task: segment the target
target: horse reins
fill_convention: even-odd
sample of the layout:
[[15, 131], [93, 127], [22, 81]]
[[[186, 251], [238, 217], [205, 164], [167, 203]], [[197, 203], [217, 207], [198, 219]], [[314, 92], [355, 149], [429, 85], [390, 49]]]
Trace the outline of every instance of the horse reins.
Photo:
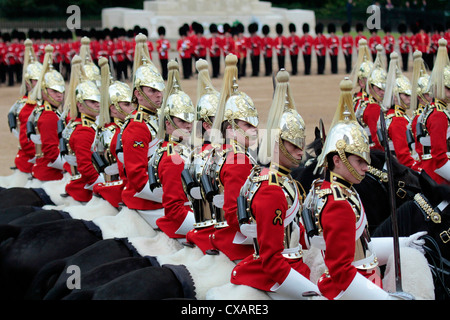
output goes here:
[[[442, 201], [439, 205], [434, 208], [431, 206], [427, 198], [423, 194], [417, 193], [414, 197], [414, 202], [421, 210], [424, 216], [426, 221], [431, 221], [436, 224], [440, 224], [442, 220], [441, 215], [444, 209], [448, 206], [449, 202], [447, 201]], [[444, 244], [448, 243], [450, 240], [450, 229], [442, 231], [439, 235], [441, 239]]]

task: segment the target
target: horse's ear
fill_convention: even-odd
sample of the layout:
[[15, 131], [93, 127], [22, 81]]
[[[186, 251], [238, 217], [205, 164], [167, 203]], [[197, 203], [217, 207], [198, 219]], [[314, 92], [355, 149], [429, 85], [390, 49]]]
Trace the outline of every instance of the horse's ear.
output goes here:
[[321, 137], [320, 131], [318, 127], [316, 125], [315, 130], [315, 137], [316, 139], [320, 139]]

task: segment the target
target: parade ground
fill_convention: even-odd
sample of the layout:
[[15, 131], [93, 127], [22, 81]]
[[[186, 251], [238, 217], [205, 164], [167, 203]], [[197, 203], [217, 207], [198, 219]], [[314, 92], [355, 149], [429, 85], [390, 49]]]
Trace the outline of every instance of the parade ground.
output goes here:
[[[290, 83], [298, 111], [302, 116], [306, 124], [307, 143], [311, 142], [314, 138], [314, 129], [322, 118], [326, 130], [328, 130], [338, 103], [340, 81], [346, 76], [344, 62], [340, 61], [339, 74], [330, 74], [328, 60], [325, 75], [316, 75], [316, 61], [312, 60], [312, 74], [307, 76], [303, 75], [303, 62], [299, 58], [299, 74], [290, 77]], [[8, 87], [4, 85], [0, 87], [0, 112], [1, 116], [0, 135], [0, 176], [12, 174], [10, 167], [14, 165], [14, 158], [17, 152], [18, 140], [9, 130], [7, 122], [7, 115], [10, 108], [19, 97], [19, 84], [12, 87]], [[244, 76], [238, 80], [239, 90], [245, 92], [252, 98], [259, 113], [260, 127], [264, 127], [267, 120], [268, 111], [272, 102], [273, 86], [273, 77], [262, 76], [263, 68], [259, 77]], [[182, 88], [191, 98], [195, 104], [197, 80], [195, 75], [189, 80], [181, 80]], [[212, 79], [215, 88], [220, 91], [222, 84], [222, 74], [216, 79]], [[411, 78], [412, 62], [409, 71], [404, 73], [407, 77]], [[290, 71], [290, 66], [288, 61], [286, 70]], [[248, 75], [251, 69], [247, 68]]]

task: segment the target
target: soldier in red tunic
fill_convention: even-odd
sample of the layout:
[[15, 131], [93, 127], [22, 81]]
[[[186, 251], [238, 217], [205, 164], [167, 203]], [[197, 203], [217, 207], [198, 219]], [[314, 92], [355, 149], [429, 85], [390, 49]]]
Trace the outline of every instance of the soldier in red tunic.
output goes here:
[[350, 35], [350, 25], [346, 22], [342, 27], [343, 37], [342, 35], [341, 42], [341, 46], [345, 61], [346, 65], [346, 72], [347, 74], [351, 72], [352, 64], [352, 57], [353, 53], [354, 41], [352, 35]]
[[291, 74], [293, 75], [297, 75], [298, 71], [298, 57], [300, 50], [300, 38], [296, 33], [296, 26], [294, 23], [290, 23], [289, 28], [290, 36], [287, 38], [288, 40], [289, 53], [291, 61], [291, 67], [292, 69]]
[[395, 44], [395, 39], [393, 35], [391, 33], [391, 27], [388, 25], [384, 27], [385, 35], [382, 40], [382, 44], [385, 50], [385, 53], [387, 61], [387, 68], [389, 67], [390, 61], [390, 54], [394, 52], [396, 43]]
[[212, 23], [209, 28], [210, 34], [211, 32], [211, 36], [208, 40], [208, 48], [209, 56], [211, 60], [212, 70], [212, 78], [216, 78], [219, 76], [220, 72], [220, 59], [222, 55], [222, 41], [218, 33], [218, 29], [216, 24]]
[[168, 96], [164, 100], [164, 108], [160, 114], [162, 118], [160, 122], [157, 136], [160, 141], [158, 145], [157, 149], [149, 161], [149, 178], [150, 190], [154, 189], [161, 188], [162, 194], [162, 205], [164, 210], [164, 214], [156, 220], [156, 226], [169, 237], [177, 239], [181, 242], [185, 242], [186, 234], [194, 227], [195, 219], [187, 197], [184, 191], [181, 178], [181, 174], [184, 168], [184, 163], [189, 154], [189, 138], [191, 134], [192, 127], [192, 123], [194, 119], [194, 107], [190, 98], [186, 93], [181, 90], [179, 83], [179, 77], [178, 64], [174, 61], [169, 61], [169, 80], [173, 77], [173, 81], [169, 81], [167, 87]]
[[318, 74], [324, 74], [325, 67], [326, 61], [327, 39], [323, 33], [323, 25], [322, 23], [318, 23], [315, 28], [316, 36], [314, 39], [314, 50], [316, 54], [317, 62], [317, 70]]
[[254, 161], [249, 152], [249, 147], [256, 142], [258, 119], [258, 114], [253, 102], [249, 96], [237, 89], [237, 58], [234, 54], [226, 57], [226, 67], [224, 77], [224, 85], [222, 89], [216, 116], [214, 120], [212, 142], [221, 144], [210, 154], [205, 167], [205, 172], [209, 177], [211, 186], [216, 193], [213, 198], [213, 202], [216, 208], [215, 213], [216, 229], [210, 238], [213, 247], [224, 254], [231, 260], [240, 260], [253, 253], [252, 241], [241, 234], [236, 214], [237, 206], [237, 197], [241, 188], [253, 167]]
[[146, 37], [140, 34], [136, 36], [136, 45], [134, 61], [133, 84], [133, 103], [137, 104], [137, 108], [124, 124], [122, 128], [121, 137], [121, 149], [123, 149], [123, 155], [119, 153], [118, 156], [123, 156], [123, 163], [127, 181], [122, 193], [122, 200], [128, 208], [136, 210], [142, 214], [154, 214], [159, 217], [162, 213], [162, 203], [151, 200], [156, 198], [148, 196], [151, 192], [148, 181], [148, 161], [155, 151], [159, 141], [156, 137], [158, 129], [158, 111], [161, 105], [163, 98], [163, 91], [165, 87], [164, 81], [156, 68], [148, 57], [148, 50], [145, 43]]
[[443, 38], [439, 40], [439, 46], [436, 60], [431, 74], [429, 87], [432, 89], [433, 102], [428, 105], [418, 120], [421, 124], [422, 128], [426, 135], [419, 140], [423, 146], [422, 167], [438, 184], [450, 184], [450, 163], [449, 156], [450, 118], [447, 106], [448, 101], [450, 101], [450, 66], [447, 53], [447, 41]]
[[248, 47], [250, 51], [251, 64], [252, 68], [252, 76], [259, 76], [260, 65], [261, 43], [261, 38], [257, 35], [258, 27], [257, 23], [252, 23], [248, 25], [248, 30], [250, 34]]
[[[393, 51], [390, 58], [390, 64], [387, 76], [386, 89], [382, 104], [382, 108], [385, 115], [385, 119], [389, 149], [393, 153], [400, 163], [416, 171], [421, 172], [420, 163], [414, 159], [408, 144], [407, 134], [407, 130], [410, 120], [406, 112], [410, 108], [411, 94], [411, 85], [409, 79], [403, 75], [399, 67], [398, 54]], [[378, 126], [380, 131], [380, 122]]]
[[64, 79], [60, 73], [53, 69], [51, 59], [53, 51], [53, 47], [49, 45], [45, 49], [45, 55], [44, 62], [39, 80], [32, 92], [30, 99], [36, 101], [41, 100], [42, 104], [36, 107], [29, 117], [29, 126], [33, 128], [35, 132], [28, 132], [30, 138], [35, 144], [36, 155], [35, 164], [33, 165], [32, 172], [33, 177], [41, 181], [55, 180], [59, 180], [63, 178], [63, 161], [60, 156], [59, 147], [59, 140], [58, 136], [57, 125], [60, 115], [58, 108], [60, 107], [64, 99], [65, 85]]
[[305, 23], [304, 23], [302, 27], [303, 35], [300, 41], [302, 53], [304, 61], [304, 72], [305, 76], [310, 74], [311, 66], [311, 58], [312, 50], [314, 42], [314, 38], [309, 34], [310, 30], [309, 24]]
[[406, 24], [402, 23], [398, 25], [398, 31], [400, 34], [398, 41], [400, 52], [402, 59], [402, 67], [404, 72], [408, 71], [409, 54], [411, 50], [411, 44], [410, 37], [406, 34], [407, 30], [407, 28]]
[[95, 82], [86, 78], [82, 71], [82, 66], [78, 65], [81, 59], [79, 56], [75, 56], [72, 62], [71, 79], [68, 92], [68, 97], [64, 108], [69, 110], [70, 120], [63, 131], [62, 136], [66, 140], [68, 154], [64, 157], [70, 165], [72, 175], [69, 182], [65, 186], [65, 192], [75, 200], [81, 202], [87, 202], [91, 200], [93, 186], [98, 183], [104, 182], [103, 176], [98, 173], [92, 161], [92, 146], [94, 142], [97, 128], [96, 119], [99, 113], [100, 105], [100, 92]]
[[367, 79], [371, 71], [373, 64], [367, 42], [365, 39], [360, 39], [358, 45], [358, 53], [357, 60], [351, 74], [351, 78], [353, 82], [354, 93], [353, 96], [353, 102], [355, 114], [358, 114], [360, 108], [364, 108], [368, 102], [368, 94], [366, 91], [367, 83]]
[[99, 162], [94, 161], [97, 171], [102, 173], [105, 181], [94, 185], [93, 190], [94, 195], [98, 195], [109, 202], [113, 206], [118, 208], [122, 201], [121, 194], [126, 183], [126, 178], [123, 168], [123, 162], [118, 159], [116, 150], [118, 137], [126, 117], [134, 111], [135, 107], [131, 102], [132, 98], [131, 88], [125, 83], [118, 81], [111, 82], [108, 61], [106, 58], [102, 57], [99, 62], [101, 69], [102, 77], [101, 98], [101, 104], [98, 122], [98, 128], [94, 145], [93, 151], [97, 153]]
[[277, 73], [277, 83], [271, 108], [269, 112], [267, 127], [267, 134], [263, 135], [258, 155], [261, 166], [255, 166], [241, 190], [238, 203], [242, 205], [238, 207], [238, 216], [241, 232], [254, 240], [254, 253], [238, 263], [232, 272], [231, 283], [239, 285], [245, 285], [268, 292], [273, 299], [306, 299], [303, 293], [312, 291], [319, 293], [317, 286], [309, 280], [310, 269], [303, 261], [303, 252], [302, 248], [306, 248], [305, 230], [300, 220], [300, 215], [304, 193], [303, 188], [298, 186], [290, 174], [291, 169], [298, 166], [302, 158], [305, 145], [305, 123], [296, 110], [289, 85], [289, 75], [284, 69]]
[[244, 34], [245, 29], [243, 24], [239, 23], [236, 27], [237, 31], [237, 39], [235, 40], [236, 48], [236, 53], [238, 57], [238, 69], [239, 75], [238, 73], [239, 78], [242, 77], [246, 77], [247, 55], [249, 40]]
[[283, 25], [279, 22], [276, 26], [276, 31], [277, 35], [274, 39], [273, 44], [277, 57], [278, 66], [278, 70], [284, 69], [285, 65], [286, 53], [289, 47], [287, 40], [287, 39], [283, 34]]
[[[317, 227], [317, 235], [310, 238], [312, 245], [321, 249], [324, 259], [326, 270], [319, 279], [318, 286], [322, 295], [328, 299], [336, 300], [385, 299], [407, 299], [404, 295], [391, 294], [383, 290], [378, 266], [386, 263], [393, 250], [393, 243], [392, 238], [371, 238], [367, 229], [368, 224], [363, 205], [353, 185], [361, 182], [369, 168], [370, 160], [370, 151], [368, 137], [364, 130], [357, 122], [353, 113], [351, 92], [352, 86], [351, 81], [345, 79], [341, 84], [341, 95], [339, 104], [323, 149], [318, 161], [318, 167], [326, 167], [325, 180], [314, 180], [313, 187], [305, 201], [305, 206], [312, 209], [312, 216]], [[408, 237], [399, 239], [402, 246], [408, 246], [420, 250], [425, 241], [418, 238], [424, 233], [418, 233]]]
[[207, 198], [207, 193], [202, 183], [203, 172], [208, 155], [214, 148], [210, 140], [210, 133], [216, 112], [220, 94], [214, 87], [209, 77], [208, 64], [207, 60], [200, 60], [195, 64], [198, 71], [197, 94], [198, 100], [197, 102], [196, 115], [192, 132], [192, 141], [193, 149], [190, 156], [186, 161], [184, 172], [191, 178], [183, 178], [183, 185], [191, 205], [195, 218], [194, 228], [186, 234], [186, 239], [189, 244], [195, 245], [205, 253], [213, 249], [209, 240], [209, 236], [215, 231], [214, 224], [214, 207], [211, 200]]
[[337, 74], [338, 72], [338, 63], [339, 43], [340, 43], [339, 39], [335, 33], [336, 32], [336, 28], [335, 24], [331, 23], [328, 26], [328, 32], [329, 34], [327, 46], [327, 51], [329, 52], [331, 69], [331, 73], [333, 74]]
[[262, 28], [263, 37], [261, 39], [261, 43], [264, 62], [265, 70], [265, 76], [270, 76], [272, 75], [273, 63], [273, 57], [274, 39], [271, 38], [269, 34], [270, 34], [270, 28], [268, 25], [264, 25]]
[[161, 65], [161, 74], [164, 80], [167, 80], [167, 75], [168, 71], [167, 66], [169, 60], [170, 42], [165, 36], [166, 31], [164, 27], [160, 26], [159, 28], [158, 26], [158, 33], [159, 37], [156, 41], [156, 50], [158, 53], [159, 60]]
[[29, 99], [29, 95], [39, 79], [42, 69], [42, 64], [37, 61], [32, 45], [31, 40], [27, 39], [25, 42], [25, 48], [22, 84], [20, 89], [21, 99], [17, 100], [10, 110], [8, 116], [8, 121], [10, 129], [19, 140], [19, 148], [14, 161], [16, 168], [21, 172], [31, 174], [33, 163], [29, 161], [35, 157], [35, 147], [33, 142], [28, 139], [26, 126], [29, 116], [37, 105], [36, 101]]
[[366, 91], [369, 95], [368, 102], [365, 106], [359, 108], [356, 114], [358, 121], [365, 129], [369, 137], [370, 147], [382, 150], [384, 149], [379, 142], [377, 135], [377, 124], [380, 114], [381, 109], [380, 105], [382, 102], [384, 94], [386, 78], [386, 72], [382, 58], [382, 45], [377, 46], [378, 53], [373, 67], [367, 80]]

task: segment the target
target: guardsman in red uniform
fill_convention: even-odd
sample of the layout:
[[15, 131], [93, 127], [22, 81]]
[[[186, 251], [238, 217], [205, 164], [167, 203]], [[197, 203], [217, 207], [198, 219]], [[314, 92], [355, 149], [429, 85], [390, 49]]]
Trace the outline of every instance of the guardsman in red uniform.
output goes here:
[[191, 40], [188, 36], [188, 27], [182, 26], [179, 30], [180, 39], [177, 40], [177, 50], [180, 56], [182, 62], [183, 74], [183, 79], [189, 79], [192, 74], [192, 62], [193, 44]]
[[328, 29], [329, 37], [326, 39], [328, 40], [327, 45], [327, 50], [329, 53], [331, 65], [331, 73], [333, 74], [337, 74], [338, 72], [338, 64], [339, 42], [339, 38], [335, 35], [336, 29], [335, 24], [331, 23], [329, 24], [328, 25]]
[[327, 38], [323, 35], [323, 25], [322, 23], [318, 23], [315, 28], [316, 36], [314, 39], [314, 49], [316, 54], [317, 62], [317, 70], [318, 74], [324, 74], [326, 61], [326, 60]]
[[59, 141], [57, 127], [57, 123], [60, 117], [59, 108], [63, 102], [65, 90], [65, 83], [61, 74], [52, 68], [52, 59], [53, 47], [49, 45], [45, 48], [45, 55], [44, 62], [39, 80], [32, 92], [30, 99], [36, 101], [42, 101], [42, 104], [37, 106], [30, 115], [28, 127], [34, 128], [34, 132], [26, 132], [35, 145], [35, 162], [32, 168], [32, 173], [33, 177], [41, 181], [58, 180], [63, 179], [63, 161], [60, 155], [59, 146]]
[[207, 38], [204, 35], [204, 28], [201, 24], [197, 24], [196, 29], [195, 27], [196, 37], [196, 41], [194, 49], [195, 56], [195, 60], [202, 59], [206, 59], [207, 56], [208, 42]]
[[304, 72], [305, 76], [310, 74], [311, 66], [311, 58], [312, 50], [314, 42], [314, 38], [309, 34], [310, 30], [309, 24], [305, 23], [302, 25], [303, 35], [300, 42], [301, 44], [301, 49], [304, 61], [305, 69], [304, 68]]
[[65, 192], [75, 200], [81, 202], [88, 202], [92, 199], [94, 185], [98, 183], [104, 182], [103, 176], [97, 171], [92, 161], [92, 146], [95, 140], [97, 128], [96, 119], [100, 110], [100, 92], [95, 82], [84, 77], [82, 73], [82, 64], [79, 56], [75, 56], [72, 62], [71, 81], [65, 108], [69, 108], [70, 120], [62, 132], [62, 136], [65, 140], [67, 149], [66, 161], [70, 164], [71, 175], [70, 180], [65, 187]]
[[394, 53], [395, 45], [396, 45], [394, 36], [391, 33], [391, 27], [388, 25], [384, 27], [385, 35], [382, 40], [382, 43], [385, 50], [385, 54], [387, 59], [387, 68], [389, 68], [390, 60], [390, 56], [393, 51]]
[[[225, 61], [226, 65], [224, 79], [228, 79], [229, 82], [224, 83], [222, 89], [215, 119], [213, 125], [213, 143], [220, 143], [220, 147], [211, 152], [205, 167], [205, 172], [209, 177], [213, 190], [217, 192], [212, 199], [215, 206], [216, 218], [215, 231], [210, 238], [212, 246], [217, 250], [223, 253], [232, 261], [243, 259], [249, 255], [253, 254], [253, 247], [250, 239], [241, 234], [237, 216], [237, 199], [239, 191], [249, 174], [254, 164], [248, 150], [249, 146], [256, 143], [258, 119], [258, 113], [250, 97], [237, 89], [237, 57], [233, 55], [228, 55]], [[226, 139], [217, 139], [217, 135], [220, 135]]]
[[183, 186], [186, 194], [190, 200], [195, 219], [194, 228], [186, 234], [187, 243], [193, 246], [195, 245], [205, 253], [213, 249], [210, 242], [209, 237], [214, 231], [214, 207], [210, 199], [208, 199], [202, 181], [203, 171], [208, 155], [213, 149], [210, 139], [210, 133], [216, 112], [220, 94], [214, 87], [209, 76], [208, 61], [201, 59], [196, 62], [198, 74], [197, 88], [198, 98], [191, 143], [194, 146], [190, 156], [185, 162], [185, 168], [182, 176]]
[[370, 73], [373, 66], [369, 49], [367, 45], [367, 40], [360, 38], [358, 45], [358, 53], [357, 60], [354, 67], [352, 71], [352, 77], [354, 91], [353, 100], [354, 111], [358, 120], [359, 108], [365, 108], [368, 102], [368, 94], [366, 91], [367, 83], [367, 79]]
[[247, 257], [236, 265], [232, 272], [231, 283], [238, 285], [246, 285], [266, 292], [274, 299], [306, 299], [302, 293], [313, 291], [319, 293], [317, 286], [309, 280], [310, 268], [302, 261], [303, 253], [302, 248], [306, 248], [305, 229], [301, 222], [300, 216], [304, 194], [290, 174], [291, 169], [298, 166], [302, 158], [305, 145], [305, 124], [302, 118], [295, 109], [295, 105], [289, 94], [288, 87], [289, 75], [284, 69], [277, 73], [277, 83], [271, 108], [269, 112], [267, 132], [278, 132], [275, 138], [275, 144], [271, 147], [271, 139], [268, 134], [263, 136], [259, 151], [259, 161], [262, 166], [255, 166], [241, 190], [239, 198], [244, 200], [245, 205], [238, 207], [238, 214], [241, 232], [254, 239], [254, 254]]
[[212, 23], [209, 28], [209, 30], [211, 34], [211, 36], [208, 40], [208, 48], [209, 56], [211, 61], [212, 69], [212, 78], [216, 78], [219, 76], [220, 72], [220, 62], [222, 46], [222, 42], [220, 37], [218, 33], [218, 29], [216, 24]]
[[369, 94], [368, 101], [364, 108], [359, 108], [357, 115], [358, 122], [364, 127], [369, 137], [370, 147], [382, 150], [384, 150], [380, 143], [377, 136], [377, 125], [381, 109], [380, 105], [382, 102], [384, 95], [387, 74], [382, 61], [382, 46], [378, 44], [377, 49], [378, 53], [372, 69], [367, 80], [366, 91]]
[[229, 54], [235, 54], [236, 52], [235, 47], [235, 43], [232, 34], [232, 30], [230, 25], [228, 24], [224, 24], [223, 29], [224, 27], [224, 35], [222, 41], [222, 53], [224, 57], [224, 58]]
[[407, 28], [406, 24], [402, 23], [398, 25], [398, 31], [400, 35], [398, 39], [399, 48], [402, 60], [402, 69], [404, 72], [408, 71], [409, 54], [411, 50], [410, 36], [406, 35]]
[[300, 50], [300, 38], [296, 33], [296, 26], [294, 23], [290, 23], [289, 28], [290, 36], [287, 38], [288, 40], [289, 53], [291, 61], [291, 67], [292, 69], [291, 74], [293, 75], [297, 75], [298, 71], [298, 57]]
[[[385, 114], [385, 119], [389, 149], [393, 153], [400, 163], [418, 172], [421, 172], [420, 163], [414, 159], [408, 144], [407, 129], [411, 119], [407, 116], [406, 111], [410, 108], [411, 94], [411, 85], [409, 79], [403, 75], [399, 67], [398, 60], [398, 53], [392, 52], [390, 61], [393, 63], [390, 64], [387, 76], [386, 91], [383, 99], [382, 108]], [[380, 122], [377, 127], [380, 128]]]
[[279, 22], [276, 26], [276, 30], [277, 36], [275, 37], [273, 42], [275, 51], [277, 56], [278, 66], [278, 70], [284, 69], [285, 67], [285, 62], [286, 52], [289, 46], [288, 45], [287, 39], [283, 34], [283, 25]]
[[[344, 79], [341, 83], [341, 91], [340, 104], [338, 108], [318, 162], [318, 167], [326, 167], [325, 179], [313, 181], [313, 186], [303, 205], [311, 210], [312, 224], [315, 228], [316, 235], [310, 238], [311, 245], [322, 250], [326, 269], [317, 284], [321, 294], [329, 300], [365, 300], [405, 299], [408, 297], [391, 294], [382, 289], [382, 285], [379, 267], [387, 262], [393, 251], [392, 238], [371, 238], [368, 229], [368, 223], [364, 208], [358, 194], [353, 185], [361, 182], [369, 168], [370, 161], [370, 151], [368, 137], [364, 130], [356, 121], [352, 108], [352, 99], [351, 94], [352, 82]], [[400, 238], [400, 245], [420, 249], [425, 240], [417, 240], [423, 233], [419, 233], [406, 238]]]
[[418, 120], [428, 104], [434, 101], [430, 93], [429, 82], [430, 78], [428, 74], [420, 51], [416, 50], [413, 55], [414, 61], [413, 69], [411, 103], [411, 108], [413, 111], [413, 117], [409, 126], [413, 140], [411, 139], [413, 156], [416, 161], [421, 161], [423, 152], [423, 147], [419, 140], [423, 134], [421, 125], [418, 126]]
[[370, 49], [372, 56], [372, 60], [375, 61], [377, 54], [377, 45], [382, 45], [382, 41], [381, 37], [377, 34], [377, 29], [375, 28], [370, 30], [371, 35], [368, 40], [369, 49]]
[[[178, 72], [178, 63], [171, 61], [169, 63], [169, 78], [173, 73], [173, 81], [169, 81], [167, 88], [169, 94], [164, 103], [164, 111], [160, 114], [162, 118], [160, 124], [158, 131], [158, 137], [160, 141], [157, 149], [149, 161], [150, 172], [149, 176], [151, 188], [162, 188], [162, 205], [164, 209], [164, 215], [158, 218], [156, 221], [157, 228], [164, 232], [168, 237], [178, 239], [183, 243], [188, 232], [194, 227], [195, 219], [187, 197], [184, 191], [181, 178], [181, 174], [185, 165], [185, 161], [189, 155], [189, 141], [183, 141], [190, 138], [194, 116], [194, 106], [189, 96], [180, 89], [178, 81], [179, 77]], [[173, 68], [172, 63], [177, 64]], [[171, 67], [173, 72], [170, 71]]]
[[19, 138], [19, 148], [14, 161], [16, 168], [21, 172], [31, 174], [32, 170], [33, 162], [29, 162], [35, 157], [35, 147], [33, 141], [29, 140], [27, 136], [27, 130], [26, 126], [29, 117], [37, 105], [36, 101], [29, 99], [29, 95], [39, 79], [42, 69], [42, 64], [37, 61], [35, 55], [32, 45], [32, 41], [28, 39], [25, 42], [24, 68], [22, 80], [22, 84], [20, 89], [21, 99], [17, 100], [10, 110], [8, 116], [8, 121], [11, 131]]
[[250, 51], [251, 62], [252, 68], [252, 77], [257, 76], [259, 76], [260, 64], [261, 44], [261, 40], [260, 36], [257, 35], [258, 27], [257, 23], [252, 23], [248, 25], [248, 30], [250, 34], [248, 47]]
[[361, 23], [357, 23], [355, 27], [357, 34], [355, 37], [355, 47], [357, 51], [359, 49], [358, 44], [360, 39], [364, 39], [367, 40], [367, 38], [363, 33], [364, 29], [364, 25]]
[[273, 58], [274, 39], [271, 38], [269, 34], [270, 32], [270, 28], [268, 25], [264, 25], [262, 28], [263, 37], [261, 39], [262, 52], [263, 54], [265, 70], [265, 76], [271, 76], [272, 74], [273, 65], [272, 56]]
[[158, 27], [158, 33], [159, 37], [156, 41], [156, 50], [158, 53], [159, 60], [161, 65], [161, 74], [164, 80], [167, 80], [167, 75], [168, 71], [167, 66], [169, 60], [170, 42], [165, 36], [166, 32], [165, 28], [163, 26], [159, 26], [161, 27]]
[[418, 120], [420, 122], [425, 135], [419, 140], [423, 146], [422, 163], [422, 167], [438, 184], [450, 184], [450, 162], [449, 155], [450, 119], [447, 104], [450, 99], [450, 65], [448, 64], [447, 47], [447, 41], [440, 38], [438, 51], [435, 63], [431, 75], [429, 84], [432, 89], [432, 94], [434, 101], [428, 105]]
[[346, 72], [348, 75], [351, 71], [352, 65], [352, 60], [353, 48], [354, 44], [353, 41], [353, 37], [349, 34], [350, 30], [350, 26], [348, 23], [344, 23], [342, 27], [343, 35], [341, 41], [341, 46], [345, 61], [346, 65]]
[[248, 39], [244, 34], [245, 29], [243, 24], [242, 23], [238, 23], [237, 27], [236, 25], [237, 31], [237, 38], [235, 42], [236, 46], [236, 50], [238, 58], [238, 66], [239, 78], [241, 77], [245, 77], [246, 75], [247, 58], [248, 44]]
[[98, 195], [109, 202], [113, 206], [118, 208], [122, 201], [121, 194], [126, 183], [126, 177], [124, 173], [122, 159], [118, 159], [116, 150], [118, 137], [126, 117], [134, 111], [135, 107], [131, 102], [132, 98], [131, 88], [125, 83], [118, 81], [113, 81], [110, 84], [110, 75], [108, 61], [105, 57], [102, 57], [99, 62], [102, 74], [101, 103], [98, 128], [93, 151], [97, 153], [99, 161], [94, 161], [97, 171], [102, 173], [104, 178], [105, 182], [94, 185], [93, 190], [94, 195]]
[[122, 193], [122, 200], [129, 209], [133, 209], [139, 212], [161, 214], [162, 208], [162, 204], [154, 201], [154, 198], [147, 195], [151, 193], [148, 181], [148, 163], [149, 159], [156, 149], [159, 141], [156, 137], [158, 129], [158, 111], [161, 105], [163, 99], [164, 81], [156, 68], [151, 61], [148, 60], [146, 41], [146, 37], [140, 33], [136, 38], [135, 60], [133, 76], [134, 81], [133, 86], [133, 102], [137, 104], [137, 108], [124, 124], [122, 128], [121, 139], [121, 143], [123, 151], [123, 161], [127, 182]]
[[431, 40], [429, 36], [425, 31], [423, 25], [419, 25], [419, 31], [414, 37], [414, 51], [418, 49], [421, 53], [422, 51], [423, 58], [429, 69], [430, 68], [431, 69], [433, 65], [432, 58], [430, 54]]

